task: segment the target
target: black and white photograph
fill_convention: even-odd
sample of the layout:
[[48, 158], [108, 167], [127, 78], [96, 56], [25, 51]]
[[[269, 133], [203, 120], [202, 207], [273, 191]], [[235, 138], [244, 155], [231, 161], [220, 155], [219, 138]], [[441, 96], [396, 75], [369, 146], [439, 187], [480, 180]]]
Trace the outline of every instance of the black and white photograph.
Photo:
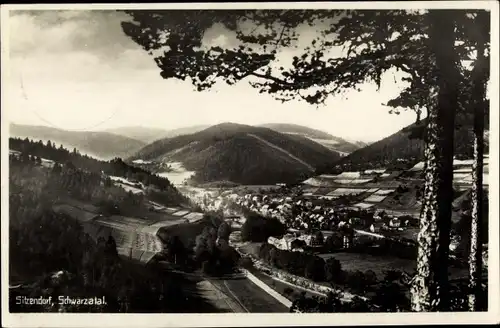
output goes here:
[[[360, 3], [260, 3], [120, 5], [2, 5], [2, 306], [7, 326], [17, 326], [24, 315], [41, 328], [43, 314], [156, 314], [196, 318], [189, 325], [222, 325], [204, 314], [217, 314], [226, 321], [247, 314], [281, 314], [282, 322], [312, 324], [310, 313], [323, 314], [324, 322], [334, 324], [328, 313], [344, 314], [370, 322], [370, 314], [393, 315], [432, 311], [450, 319], [475, 315], [478, 322], [498, 322], [498, 235], [498, 3], [493, 1], [437, 2], [432, 6], [426, 2]], [[105, 324], [97, 317], [78, 317], [73, 324]], [[166, 319], [150, 319], [151, 326], [187, 325]], [[262, 324], [247, 316], [233, 326]], [[120, 327], [142, 322], [125, 316]]]

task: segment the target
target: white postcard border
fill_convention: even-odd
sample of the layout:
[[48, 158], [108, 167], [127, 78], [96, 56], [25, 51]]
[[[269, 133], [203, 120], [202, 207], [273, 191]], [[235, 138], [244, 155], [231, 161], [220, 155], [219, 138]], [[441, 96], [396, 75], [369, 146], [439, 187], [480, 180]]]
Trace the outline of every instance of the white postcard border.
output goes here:
[[[379, 2], [372, 1], [368, 2], [324, 2], [308, 3], [304, 2], [274, 3], [228, 3], [154, 4], [51, 4], [1, 5], [1, 76], [2, 80], [1, 153], [1, 189], [2, 199], [1, 208], [2, 218], [1, 227], [2, 249], [2, 326], [9, 327], [187, 327], [203, 327], [256, 326], [358, 325], [399, 324], [498, 323], [500, 306], [499, 249], [499, 209], [498, 205], [499, 193], [498, 187], [499, 175], [498, 167], [499, 159], [498, 149], [499, 143], [499, 95], [498, 62], [499, 56], [498, 1], [423, 1]], [[8, 309], [8, 139], [9, 124], [4, 89], [8, 81], [9, 55], [9, 35], [8, 14], [9, 10], [36, 10], [143, 9], [293, 9], [428, 9], [488, 9], [491, 13], [491, 84], [490, 151], [490, 199], [495, 201], [490, 202], [489, 253], [489, 311], [482, 313], [418, 313], [318, 314], [125, 314], [63, 314], [51, 313], [29, 314], [9, 314]]]

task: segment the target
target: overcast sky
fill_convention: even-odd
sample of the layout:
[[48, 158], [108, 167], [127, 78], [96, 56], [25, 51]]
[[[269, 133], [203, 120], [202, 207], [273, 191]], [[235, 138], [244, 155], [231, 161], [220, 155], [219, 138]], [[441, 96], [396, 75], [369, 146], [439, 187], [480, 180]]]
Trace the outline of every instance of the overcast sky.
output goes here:
[[[143, 126], [170, 129], [193, 125], [232, 122], [247, 124], [274, 123], [278, 122], [299, 124], [323, 130], [337, 136], [352, 140], [374, 141], [394, 133], [415, 120], [415, 113], [405, 111], [400, 115], [388, 114], [389, 108], [381, 105], [397, 94], [401, 86], [397, 76], [389, 73], [384, 77], [381, 90], [377, 91], [375, 85], [368, 84], [363, 86], [360, 92], [352, 91], [343, 96], [330, 97], [325, 106], [317, 107], [298, 101], [282, 103], [265, 94], [261, 94], [244, 81], [232, 86], [221, 86], [207, 92], [196, 92], [190, 83], [176, 80], [163, 80], [160, 76], [160, 70], [149, 55], [123, 33], [120, 24], [126, 18], [124, 14], [112, 12], [84, 11], [48, 11], [41, 13], [18, 12], [10, 17], [10, 73], [7, 97], [8, 114], [11, 121], [22, 124], [44, 125], [73, 130], [100, 130], [123, 126]], [[217, 39], [225, 36], [213, 35]]]

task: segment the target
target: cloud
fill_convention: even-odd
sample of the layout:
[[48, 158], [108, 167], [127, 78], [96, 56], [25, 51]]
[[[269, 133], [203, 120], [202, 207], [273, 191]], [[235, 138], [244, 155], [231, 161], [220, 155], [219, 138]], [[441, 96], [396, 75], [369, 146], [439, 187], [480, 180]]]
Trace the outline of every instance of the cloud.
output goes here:
[[96, 56], [109, 59], [116, 59], [123, 51], [139, 48], [136, 44], [126, 36], [121, 29], [120, 22], [128, 18], [125, 14], [113, 11], [85, 11], [81, 10], [65, 11], [50, 11], [17, 11], [10, 18], [10, 44], [11, 56], [34, 56], [43, 53], [62, 53], [76, 51], [92, 52]]
[[150, 56], [124, 34], [119, 23], [127, 18], [125, 14], [112, 11], [92, 11], [74, 10], [72, 11], [16, 11], [10, 18], [10, 70], [14, 81], [21, 79], [44, 82], [52, 80], [69, 81], [97, 81], [123, 79], [128, 75], [134, 76], [134, 70], [142, 70], [155, 69], [156, 65]]
[[[362, 92], [348, 92], [345, 99], [335, 96], [330, 97], [325, 107], [316, 108], [303, 102], [294, 101], [282, 104], [266, 94], [260, 94], [245, 81], [232, 86], [220, 85], [211, 91], [199, 93], [187, 82], [176, 80], [163, 80], [160, 76], [160, 70], [149, 55], [122, 32], [120, 22], [127, 18], [124, 14], [111, 11], [75, 11], [18, 12], [10, 17], [10, 72], [8, 103], [10, 118], [19, 123], [50, 125], [68, 129], [100, 129], [131, 125], [141, 125], [171, 129], [188, 125], [211, 124], [227, 121], [250, 124], [277, 122], [301, 124], [324, 130], [338, 136], [358, 140], [371, 141], [387, 136], [413, 121], [416, 115], [408, 112], [398, 116], [388, 114], [388, 108], [381, 105], [397, 93], [401, 85], [394, 81], [390, 73], [384, 76], [381, 90], [377, 91], [373, 85], [365, 85]], [[228, 33], [219, 26], [214, 26], [205, 36], [208, 42], [234, 45], [237, 41], [234, 34]], [[282, 51], [282, 55], [293, 56], [293, 52]]]

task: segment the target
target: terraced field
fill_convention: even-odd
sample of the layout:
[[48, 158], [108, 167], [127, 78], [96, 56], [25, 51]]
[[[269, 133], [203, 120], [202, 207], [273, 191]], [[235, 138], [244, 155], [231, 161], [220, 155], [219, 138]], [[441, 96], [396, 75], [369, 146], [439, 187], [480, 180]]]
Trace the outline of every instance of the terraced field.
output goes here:
[[179, 227], [183, 231], [186, 236], [194, 238], [203, 225], [198, 224], [203, 217], [202, 213], [193, 212], [177, 208], [165, 209], [165, 212], [152, 212], [152, 211], [137, 213], [138, 217], [116, 215], [108, 216], [104, 216], [99, 213], [98, 209], [93, 206], [73, 200], [69, 200], [56, 204], [52, 208], [57, 212], [67, 214], [82, 223], [85, 232], [89, 234], [96, 241], [103, 237], [106, 241], [111, 235], [114, 239], [117, 246], [117, 250], [120, 255], [147, 263], [157, 254], [163, 251], [163, 242], [158, 233], [162, 230], [162, 235], [165, 239], [170, 232], [165, 233], [163, 230]]

